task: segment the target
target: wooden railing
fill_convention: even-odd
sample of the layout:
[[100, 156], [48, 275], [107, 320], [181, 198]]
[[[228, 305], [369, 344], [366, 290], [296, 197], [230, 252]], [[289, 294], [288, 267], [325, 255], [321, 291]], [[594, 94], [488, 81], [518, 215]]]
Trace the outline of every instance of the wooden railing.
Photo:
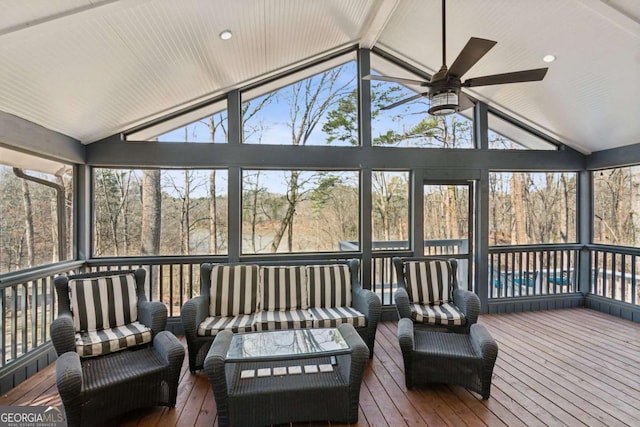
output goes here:
[[[0, 368], [12, 363], [50, 340], [49, 326], [56, 313], [56, 302], [53, 278], [59, 274], [125, 269], [142, 267], [147, 270], [146, 292], [150, 300], [161, 301], [167, 305], [170, 317], [178, 317], [182, 306], [187, 299], [200, 294], [200, 263], [205, 262], [228, 262], [226, 257], [193, 256], [177, 257], [151, 257], [98, 259], [57, 264], [42, 268], [0, 276], [0, 321], [2, 328], [0, 335]], [[499, 299], [532, 296], [540, 297], [577, 292], [578, 253], [582, 247], [578, 245], [539, 245], [535, 246], [490, 247], [489, 274], [489, 299]], [[591, 293], [606, 298], [637, 305], [640, 300], [640, 249], [593, 245], [588, 247], [591, 253]], [[373, 251], [371, 266], [371, 288], [381, 299], [383, 305], [392, 307], [397, 280], [392, 261], [393, 256], [411, 256], [413, 252], [406, 250]], [[460, 252], [462, 241], [452, 245], [450, 241], [425, 241], [425, 253], [451, 256], [459, 259], [459, 265], [468, 269], [468, 255]], [[352, 257], [359, 255], [352, 253], [344, 256]], [[305, 258], [314, 259], [306, 253]]]
[[14, 362], [50, 340], [49, 326], [57, 311], [56, 299], [53, 278], [57, 275], [75, 273], [85, 263], [81, 262], [68, 262], [22, 272], [5, 274], [0, 277], [0, 325], [1, 329], [0, 338], [0, 368]]
[[640, 287], [638, 283], [640, 279], [640, 249], [636, 248], [599, 245], [591, 245], [589, 249], [591, 254], [591, 264], [590, 293], [606, 298], [631, 304], [638, 305], [640, 301]]
[[489, 266], [488, 291], [489, 299], [552, 295], [572, 293], [577, 291], [577, 276], [579, 259], [578, 255], [581, 245], [537, 245], [490, 247], [489, 252]]

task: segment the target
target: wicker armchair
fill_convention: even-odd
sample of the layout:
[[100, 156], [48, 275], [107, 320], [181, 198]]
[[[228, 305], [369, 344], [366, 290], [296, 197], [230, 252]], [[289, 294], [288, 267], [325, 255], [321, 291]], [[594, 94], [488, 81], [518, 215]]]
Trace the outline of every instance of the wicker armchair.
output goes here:
[[[149, 302], [144, 292], [144, 285], [146, 274], [145, 269], [98, 272], [56, 277], [54, 281], [58, 300], [58, 316], [52, 323], [50, 328], [52, 340], [58, 356], [70, 351], [79, 352], [81, 356], [94, 356], [150, 343], [155, 335], [166, 328], [167, 316], [167, 307], [159, 301]], [[117, 304], [118, 309], [108, 310], [107, 300], [119, 298], [127, 305]], [[117, 328], [111, 336], [116, 338], [111, 340], [103, 334], [97, 334], [93, 332]], [[102, 310], [88, 310], [89, 306], [102, 307]], [[117, 289], [118, 293], [109, 291]]]
[[480, 301], [477, 295], [470, 291], [459, 287], [457, 279], [457, 261], [453, 259], [445, 259], [430, 257], [401, 258], [393, 257], [393, 263], [397, 274], [398, 288], [395, 293], [395, 303], [399, 318], [407, 318], [412, 320], [416, 326], [468, 334], [472, 325], [476, 323], [480, 312]]
[[146, 271], [139, 269], [134, 271], [103, 272], [57, 277], [55, 281], [58, 298], [58, 316], [51, 324], [51, 335], [58, 357], [56, 364], [56, 382], [62, 401], [69, 426], [109, 424], [113, 417], [138, 408], [160, 405], [175, 407], [179, 376], [185, 353], [184, 347], [174, 335], [164, 329], [167, 318], [167, 309], [161, 302], [147, 302], [143, 290]]

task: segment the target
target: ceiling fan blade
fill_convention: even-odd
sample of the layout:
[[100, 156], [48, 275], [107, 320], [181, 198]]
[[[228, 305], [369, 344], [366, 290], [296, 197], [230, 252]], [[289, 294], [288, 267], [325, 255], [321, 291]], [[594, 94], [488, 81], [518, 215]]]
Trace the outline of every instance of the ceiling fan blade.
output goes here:
[[539, 69], [534, 69], [508, 73], [485, 76], [467, 79], [462, 85], [464, 87], [473, 87], [491, 85], [523, 82], [536, 81], [542, 80], [545, 76], [549, 68], [541, 68]]
[[382, 107], [381, 110], [388, 110], [396, 107], [401, 105], [418, 99], [428, 94], [428, 92], [417, 94], [416, 95], [406, 98], [392, 104]]
[[447, 74], [459, 78], [461, 77], [494, 46], [498, 42], [490, 40], [472, 37], [469, 40], [449, 69]]
[[362, 77], [365, 80], [378, 80], [390, 82], [394, 82], [403, 84], [407, 85], [411, 85], [428, 86], [429, 82], [422, 80], [416, 80], [404, 78], [375, 75], [367, 75]]
[[458, 103], [459, 107], [459, 111], [461, 111], [474, 107], [475, 104], [473, 100], [467, 95], [462, 92], [459, 93]]

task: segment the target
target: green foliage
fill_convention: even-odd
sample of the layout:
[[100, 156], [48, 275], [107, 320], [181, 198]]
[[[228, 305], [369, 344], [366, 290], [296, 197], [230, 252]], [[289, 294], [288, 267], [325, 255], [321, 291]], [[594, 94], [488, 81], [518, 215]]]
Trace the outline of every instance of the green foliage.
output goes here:
[[336, 109], [329, 111], [327, 115], [327, 120], [323, 125], [322, 130], [330, 136], [326, 139], [328, 144], [336, 140], [347, 142], [355, 146], [359, 145], [358, 139], [357, 108], [357, 91], [354, 90], [345, 97], [339, 100]]

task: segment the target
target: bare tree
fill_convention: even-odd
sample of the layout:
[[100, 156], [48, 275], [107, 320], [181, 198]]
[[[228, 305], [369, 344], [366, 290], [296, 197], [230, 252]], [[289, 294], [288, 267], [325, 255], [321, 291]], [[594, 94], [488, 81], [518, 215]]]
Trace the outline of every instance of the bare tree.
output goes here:
[[511, 239], [511, 243], [522, 245], [528, 243], [525, 221], [526, 217], [524, 199], [525, 195], [524, 188], [524, 178], [522, 174], [518, 173], [513, 173], [511, 177], [511, 197], [512, 215], [514, 219], [514, 225], [512, 229]]
[[22, 178], [22, 188], [23, 202], [25, 214], [25, 233], [27, 253], [27, 267], [29, 268], [34, 266], [35, 257], [34, 248], [34, 237], [33, 214], [31, 196], [28, 181]]
[[[296, 83], [290, 87], [289, 110], [289, 120], [288, 124], [291, 134], [291, 141], [294, 146], [302, 146], [306, 145], [314, 130], [327, 113], [343, 95], [347, 95], [347, 90], [351, 82], [341, 83], [340, 78], [342, 68], [338, 67], [321, 73], [319, 76]], [[272, 252], [276, 253], [285, 232], [287, 232], [288, 251], [293, 251], [293, 227], [297, 205], [306, 199], [306, 192], [300, 191], [302, 184], [300, 171], [290, 171], [287, 180], [287, 209], [275, 234], [271, 248]]]
[[161, 175], [161, 170], [144, 170], [142, 176], [142, 214], [141, 237], [141, 253], [143, 256], [150, 255], [158, 255], [160, 251], [161, 221], [161, 208], [162, 204], [160, 179]]
[[[129, 196], [134, 180], [133, 171], [123, 171], [103, 169], [96, 174], [96, 197], [99, 205], [100, 215], [96, 215], [96, 229], [99, 236], [108, 235], [110, 243], [99, 240], [96, 249], [97, 253], [113, 248], [112, 255], [117, 256], [128, 253], [129, 232], [129, 215], [127, 215], [130, 201]], [[107, 233], [103, 233], [103, 229], [107, 229]]]

